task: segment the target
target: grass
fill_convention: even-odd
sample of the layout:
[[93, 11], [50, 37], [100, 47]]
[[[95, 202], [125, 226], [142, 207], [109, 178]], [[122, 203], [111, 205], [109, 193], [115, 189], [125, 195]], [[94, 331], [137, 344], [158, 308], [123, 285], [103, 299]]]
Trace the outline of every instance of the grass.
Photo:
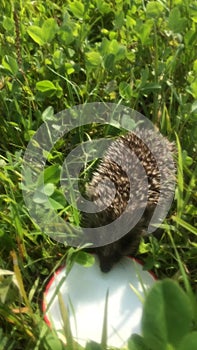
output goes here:
[[[0, 147], [0, 259], [0, 349], [62, 349], [63, 345], [47, 327], [42, 319], [41, 304], [44, 286], [51, 275], [65, 261], [69, 252], [63, 244], [58, 243], [41, 231], [28, 212], [22, 195], [21, 174], [22, 158], [29, 141], [44, 120], [50, 120], [54, 114], [72, 106], [89, 102], [110, 102], [125, 105], [140, 112], [155, 123], [162, 133], [177, 144], [177, 184], [175, 198], [168, 217], [163, 224], [164, 231], [160, 241], [153, 237], [148, 243], [142, 242], [139, 253], [140, 258], [148, 269], [152, 269], [159, 278], [169, 277], [183, 284], [185, 273], [194, 292], [196, 287], [197, 274], [196, 267], [197, 241], [196, 215], [196, 176], [197, 172], [196, 159], [197, 119], [197, 65], [196, 54], [197, 38], [196, 34], [197, 8], [193, 1], [139, 1], [73, 1], [22, 1], [9, 2], [1, 0], [0, 29], [0, 129], [1, 136]], [[48, 183], [53, 184], [51, 200], [58, 213], [71, 222], [77, 222], [80, 216], [66, 201], [59, 187], [58, 172], [65, 156], [81, 142], [105, 136], [117, 136], [121, 131], [111, 127], [103, 128], [93, 124], [71, 132], [66, 140], [62, 139], [58, 141], [49, 156], [45, 174]], [[85, 180], [89, 179], [89, 173], [85, 172]]]

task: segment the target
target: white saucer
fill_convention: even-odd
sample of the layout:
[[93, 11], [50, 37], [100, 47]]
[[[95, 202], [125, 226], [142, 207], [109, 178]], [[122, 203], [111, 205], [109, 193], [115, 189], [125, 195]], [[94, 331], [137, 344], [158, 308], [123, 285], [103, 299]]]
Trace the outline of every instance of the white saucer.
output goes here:
[[[62, 338], [63, 323], [60, 310], [57, 293], [60, 292], [66, 307], [69, 312], [69, 316], [72, 334], [74, 338], [80, 345], [84, 346], [90, 340], [100, 343], [101, 339], [104, 315], [104, 310], [107, 291], [109, 291], [108, 303], [107, 322], [108, 346], [121, 347], [125, 345], [132, 333], [136, 333], [140, 334], [140, 325], [143, 305], [139, 297], [138, 293], [144, 298], [145, 294], [144, 289], [146, 290], [152, 286], [155, 281], [154, 277], [151, 273], [144, 271], [142, 265], [135, 260], [125, 256], [120, 262], [113, 266], [112, 270], [107, 273], [101, 273], [97, 257], [94, 265], [88, 268], [76, 263], [66, 278], [66, 266], [58, 270], [48, 284], [44, 293], [43, 309], [45, 313], [45, 321], [50, 325], [55, 328], [59, 336]], [[135, 288], [133, 289], [130, 284]]]

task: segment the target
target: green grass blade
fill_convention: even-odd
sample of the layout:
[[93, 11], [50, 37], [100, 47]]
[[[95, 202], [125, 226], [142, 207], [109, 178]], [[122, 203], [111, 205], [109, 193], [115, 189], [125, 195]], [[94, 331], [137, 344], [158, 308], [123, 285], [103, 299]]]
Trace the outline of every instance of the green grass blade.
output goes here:
[[107, 349], [107, 318], [108, 320], [107, 316], [108, 300], [109, 294], [109, 290], [107, 290], [105, 301], [104, 312], [103, 326], [102, 330], [101, 345], [101, 346], [103, 350]]
[[190, 232], [194, 234], [195, 235], [197, 235], [197, 229], [193, 226], [190, 224], [186, 222], [182, 219], [178, 217], [174, 216], [172, 216], [172, 220], [179, 224], [181, 226], [188, 230]]

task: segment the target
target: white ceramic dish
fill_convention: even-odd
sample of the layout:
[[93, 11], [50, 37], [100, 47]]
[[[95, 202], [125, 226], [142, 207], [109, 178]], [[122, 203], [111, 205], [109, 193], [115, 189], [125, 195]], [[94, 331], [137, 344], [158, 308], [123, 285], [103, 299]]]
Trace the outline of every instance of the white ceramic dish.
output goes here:
[[98, 260], [96, 259], [95, 263], [92, 267], [86, 268], [76, 263], [66, 278], [66, 267], [59, 269], [52, 278], [48, 284], [44, 293], [43, 308], [45, 320], [48, 324], [56, 329], [59, 337], [63, 338], [63, 323], [60, 310], [57, 293], [60, 292], [66, 307], [69, 312], [69, 316], [72, 334], [75, 340], [83, 346], [90, 340], [100, 343], [102, 331], [104, 315], [104, 310], [107, 291], [109, 291], [107, 310], [107, 322], [108, 346], [120, 347], [125, 345], [132, 333], [136, 333], [140, 334], [140, 327], [142, 312], [142, 304], [137, 293], [144, 297], [144, 291], [150, 288], [156, 279], [151, 273], [144, 271], [141, 264], [135, 260], [128, 257], [125, 257], [113, 267], [111, 271], [105, 274], [100, 271]]

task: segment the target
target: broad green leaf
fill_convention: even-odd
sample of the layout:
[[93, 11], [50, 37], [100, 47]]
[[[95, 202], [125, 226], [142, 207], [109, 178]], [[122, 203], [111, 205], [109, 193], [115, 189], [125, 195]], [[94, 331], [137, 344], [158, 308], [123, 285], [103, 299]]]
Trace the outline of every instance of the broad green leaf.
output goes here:
[[60, 190], [56, 189], [55, 190], [51, 197], [49, 198], [60, 205], [59, 206], [58, 208], [57, 208], [57, 204], [54, 205], [56, 205], [56, 209], [62, 209], [66, 207], [67, 204], [66, 199], [64, 195]]
[[197, 7], [195, 2], [192, 2], [194, 3], [190, 5], [190, 16], [193, 22], [194, 21], [196, 24], [197, 22]]
[[53, 57], [53, 61], [56, 69], [60, 67], [64, 62], [65, 58], [62, 50], [58, 49], [55, 52], [54, 50]]
[[195, 99], [197, 99], [197, 77], [191, 84], [191, 86], [192, 94]]
[[86, 58], [88, 62], [89, 63], [93, 66], [98, 66], [100, 65], [102, 61], [102, 57], [100, 56], [99, 52], [95, 51], [90, 52], [86, 53]]
[[197, 100], [192, 104], [191, 110], [192, 114], [194, 112], [197, 112]]
[[111, 12], [112, 10], [110, 4], [109, 4], [106, 2], [102, 0], [96, 0], [96, 6], [101, 14], [105, 14]]
[[108, 50], [109, 53], [114, 55], [115, 57], [115, 61], [118, 61], [124, 58], [125, 58], [126, 52], [126, 48], [115, 39], [114, 39], [110, 42]]
[[79, 264], [84, 266], [85, 267], [89, 267], [93, 265], [95, 261], [95, 257], [91, 254], [87, 253], [84, 251], [81, 250], [77, 252], [74, 258], [75, 262]]
[[55, 189], [55, 187], [53, 183], [46, 183], [48, 184], [44, 185], [43, 191], [47, 196], [51, 196], [53, 193]]
[[38, 204], [44, 203], [49, 207], [50, 207], [49, 203], [49, 199], [48, 197], [52, 195], [54, 193], [55, 189], [55, 187], [53, 183], [48, 183], [45, 185], [40, 187], [36, 190], [35, 191], [33, 198], [33, 201], [36, 203], [40, 203]]
[[162, 4], [163, 3], [161, 3], [157, 1], [150, 1], [147, 3], [146, 10], [147, 17], [153, 17], [153, 18], [161, 16], [164, 10], [164, 8]]
[[151, 39], [150, 34], [152, 30], [154, 24], [154, 20], [153, 19], [149, 19], [144, 22], [140, 20], [139, 20], [136, 22], [135, 31], [137, 35], [140, 39], [143, 45], [150, 45], [150, 41]]
[[133, 118], [129, 115], [124, 114], [121, 119], [121, 123], [122, 127], [128, 130], [133, 130], [136, 126], [136, 122], [132, 119]]
[[197, 331], [193, 331], [195, 332], [192, 332], [186, 335], [181, 342], [181, 343], [177, 350], [196, 350], [197, 346]]
[[42, 26], [43, 27], [40, 27], [33, 25], [28, 28], [27, 31], [30, 37], [37, 43], [41, 46], [52, 41], [57, 31], [58, 27], [56, 22], [55, 19], [51, 18], [50, 18], [46, 20], [45, 20]]
[[115, 55], [111, 53], [112, 54], [108, 54], [105, 58], [104, 65], [105, 63], [105, 68], [108, 70], [112, 70], [114, 68], [115, 56]]
[[149, 350], [149, 349], [145, 343], [144, 339], [139, 335], [137, 334], [133, 334], [129, 340], [128, 343], [128, 350]]
[[54, 38], [56, 34], [58, 27], [56, 22], [54, 18], [50, 18], [46, 20], [45, 21], [41, 29], [42, 29], [42, 33], [45, 43], [50, 43]]
[[109, 54], [110, 54], [110, 49], [109, 51], [110, 44], [110, 40], [109, 40], [105, 37], [104, 37], [101, 43], [99, 50], [100, 53], [101, 51], [102, 57], [104, 57]]
[[10, 31], [14, 29], [14, 23], [13, 19], [4, 16], [4, 18], [2, 24], [5, 30], [6, 29], [8, 31]]
[[125, 16], [123, 11], [121, 11], [123, 10], [119, 11], [115, 14], [114, 25], [114, 29], [116, 30], [121, 29], [124, 24], [125, 20]]
[[52, 165], [48, 167], [44, 170], [44, 183], [48, 183], [50, 182], [54, 184], [58, 184], [60, 180], [60, 176], [61, 168], [59, 165], [55, 164], [53, 165]]
[[189, 156], [186, 150], [183, 150], [182, 153], [183, 164], [189, 167], [190, 166], [193, 164], [193, 160], [192, 157]]
[[3, 57], [2, 62], [3, 67], [8, 70], [8, 71], [14, 75], [18, 72], [18, 65], [16, 60], [12, 57], [8, 55], [7, 55]]
[[45, 121], [49, 121], [54, 119], [54, 108], [51, 106], [48, 107], [43, 111], [42, 116], [42, 120]]
[[73, 64], [72, 64], [68, 62], [69, 63], [65, 63], [65, 66], [67, 74], [69, 75], [75, 72], [75, 70], [73, 66]]
[[54, 332], [50, 330], [44, 337], [44, 343], [46, 343], [47, 349], [50, 350], [64, 350], [65, 348], [65, 347], [58, 337], [55, 333], [56, 332]]
[[167, 347], [172, 346], [177, 347], [180, 343], [183, 337], [191, 330], [192, 322], [192, 309], [190, 300], [186, 294], [177, 283], [171, 280], [167, 279], [163, 281], [155, 283], [148, 295], [145, 302], [142, 319], [142, 330], [145, 342], [152, 350], [166, 350]]
[[34, 25], [30, 26], [27, 30], [27, 31], [29, 35], [35, 42], [41, 46], [45, 44], [45, 39], [43, 35], [43, 31], [42, 28]]
[[131, 85], [123, 81], [121, 82], [120, 82], [119, 86], [119, 90], [120, 96], [124, 99], [129, 100], [132, 96], [132, 90]]
[[180, 11], [178, 7], [174, 7], [170, 12], [168, 24], [169, 29], [173, 31], [175, 33], [181, 33], [186, 29], [187, 23], [187, 19], [182, 17]]
[[[72, 32], [70, 29], [71, 28], [66, 28], [63, 30], [62, 28], [60, 31], [61, 40], [64, 44], [64, 46], [66, 46], [70, 45], [75, 38], [76, 35], [77, 37], [77, 28], [76, 30]], [[70, 48], [68, 48], [68, 51], [75, 51]]]
[[197, 58], [193, 63], [193, 69], [196, 74], [197, 74]]
[[79, 18], [83, 18], [84, 12], [84, 6], [82, 2], [83, 1], [78, 1], [76, 0], [69, 4], [69, 8], [71, 12], [72, 12], [75, 17]]
[[85, 349], [86, 350], [103, 350], [102, 346], [99, 344], [93, 341], [91, 341], [87, 343]]
[[51, 197], [48, 198], [49, 202], [54, 210], [61, 210], [65, 207], [62, 205], [60, 205], [62, 204], [56, 201]]
[[39, 204], [41, 204], [48, 203], [48, 199], [46, 195], [42, 192], [40, 191], [36, 191], [34, 194], [33, 198], [33, 202]]
[[43, 92], [52, 91], [56, 90], [56, 89], [55, 85], [50, 81], [48, 80], [44, 80], [42, 81], [41, 81], [37, 83], [36, 82], [36, 86], [37, 90]]

